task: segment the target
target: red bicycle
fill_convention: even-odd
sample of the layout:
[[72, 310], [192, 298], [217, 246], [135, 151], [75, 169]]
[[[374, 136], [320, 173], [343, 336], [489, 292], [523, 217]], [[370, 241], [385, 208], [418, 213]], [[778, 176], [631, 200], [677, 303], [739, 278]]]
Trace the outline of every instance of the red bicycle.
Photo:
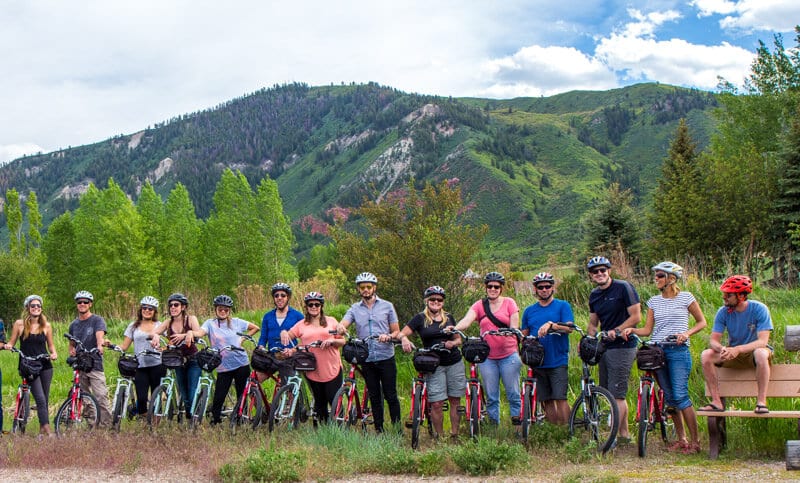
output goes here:
[[410, 413], [411, 441], [411, 445], [413, 449], [417, 449], [419, 445], [419, 439], [420, 429], [427, 421], [429, 434], [433, 437], [434, 431], [430, 419], [428, 400], [428, 395], [426, 375], [435, 372], [439, 364], [439, 357], [437, 352], [450, 352], [443, 343], [437, 343], [428, 348], [416, 348], [413, 360], [414, 367], [417, 371], [417, 375], [412, 382], [411, 403]]
[[80, 340], [73, 337], [69, 334], [64, 334], [64, 337], [75, 343], [76, 351], [76, 356], [67, 357], [67, 363], [73, 367], [73, 384], [66, 399], [61, 405], [57, 412], [55, 422], [55, 431], [58, 436], [70, 433], [91, 430], [98, 426], [100, 417], [98, 402], [92, 394], [82, 391], [80, 385], [80, 373], [91, 371], [93, 366], [93, 354], [99, 351], [95, 348], [90, 350], [86, 350]]
[[360, 421], [363, 431], [367, 430], [368, 425], [372, 423], [372, 416], [367, 386], [364, 384], [360, 400], [358, 395], [356, 373], [364, 379], [360, 364], [366, 361], [368, 355], [367, 340], [378, 339], [376, 334], [363, 339], [354, 338], [347, 335], [349, 347], [358, 348], [358, 353], [348, 357], [343, 347], [343, 355], [350, 368], [348, 374], [344, 379], [342, 385], [333, 398], [333, 420], [337, 425], [351, 427]]
[[[235, 433], [239, 426], [249, 426], [253, 429], [257, 429], [266, 419], [266, 416], [271, 412], [270, 407], [270, 403], [266, 396], [262, 384], [258, 379], [257, 371], [253, 368], [247, 381], [241, 397], [232, 411], [229, 417], [231, 430]], [[269, 377], [275, 381], [275, 386], [272, 394], [273, 398], [281, 386], [281, 381], [275, 372]], [[237, 334], [255, 345], [257, 344], [253, 337], [245, 333]]]
[[[45, 360], [50, 358], [49, 354], [45, 353], [32, 357], [27, 356], [19, 350], [15, 348], [9, 348], [11, 352], [19, 353], [20, 357], [20, 374], [22, 380], [19, 386], [15, 401], [14, 417], [12, 423], [12, 433], [17, 433], [24, 434], [30, 414], [30, 390], [29, 379], [34, 379], [38, 376], [42, 366], [40, 360]], [[24, 359], [28, 363], [23, 363]]]
[[648, 433], [659, 426], [662, 439], [665, 445], [669, 444], [670, 438], [674, 436], [675, 429], [670, 408], [665, 407], [665, 398], [663, 390], [658, 382], [655, 371], [662, 368], [665, 363], [663, 358], [643, 356], [645, 353], [659, 350], [653, 346], [668, 347], [677, 345], [677, 339], [673, 336], [669, 336], [665, 341], [658, 343], [643, 340], [634, 334], [628, 336], [634, 338], [641, 344], [637, 356], [637, 365], [640, 371], [645, 371], [640, 380], [637, 401], [636, 421], [638, 422], [638, 433], [637, 444], [639, 457], [646, 457]]
[[462, 354], [465, 360], [470, 364], [469, 369], [469, 376], [467, 380], [466, 393], [466, 406], [465, 411], [471, 438], [477, 438], [480, 434], [480, 425], [487, 413], [485, 395], [483, 386], [478, 374], [477, 364], [485, 361], [489, 353], [489, 347], [487, 342], [481, 337], [469, 337], [459, 330], [451, 329], [456, 333], [460, 335], [464, 341], [462, 348]]

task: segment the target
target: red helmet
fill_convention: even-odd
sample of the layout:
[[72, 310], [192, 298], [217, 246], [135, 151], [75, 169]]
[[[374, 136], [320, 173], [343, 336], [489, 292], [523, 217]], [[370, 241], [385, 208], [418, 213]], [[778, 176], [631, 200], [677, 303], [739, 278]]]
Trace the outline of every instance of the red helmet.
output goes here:
[[720, 290], [724, 293], [752, 293], [752, 282], [749, 277], [741, 275], [735, 275], [726, 279], [720, 287]]

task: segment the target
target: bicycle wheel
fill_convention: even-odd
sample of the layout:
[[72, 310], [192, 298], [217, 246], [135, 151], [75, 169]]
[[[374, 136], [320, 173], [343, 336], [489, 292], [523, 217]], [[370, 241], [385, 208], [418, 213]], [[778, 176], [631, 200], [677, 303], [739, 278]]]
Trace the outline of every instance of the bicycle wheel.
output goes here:
[[192, 414], [190, 422], [190, 428], [195, 431], [202, 423], [205, 415], [208, 401], [208, 392], [209, 388], [205, 386], [202, 386], [197, 393], [197, 403]]
[[268, 419], [268, 430], [271, 432], [276, 428], [285, 426], [288, 427], [296, 426], [300, 416], [296, 413], [302, 408], [299, 399], [295, 398], [294, 389], [294, 383], [280, 388], [273, 398]]
[[650, 406], [651, 386], [648, 384], [643, 384], [639, 396], [639, 405], [638, 424], [639, 433], [637, 438], [638, 446], [638, 456], [642, 458], [646, 456], [647, 437], [648, 435], [650, 423]]
[[[248, 426], [255, 430], [261, 423], [261, 419], [263, 411], [263, 404], [260, 392], [256, 386], [252, 385], [248, 391], [242, 397], [238, 404], [233, 410], [230, 416], [230, 425], [233, 432], [235, 432], [238, 426]], [[238, 412], [241, 408], [241, 413]]]
[[477, 388], [471, 388], [469, 396], [469, 425], [470, 437], [477, 438], [480, 433], [480, 423], [481, 407], [479, 394]]
[[170, 401], [167, 386], [161, 385], [154, 390], [148, 404], [147, 423], [151, 430], [155, 430], [165, 422], [172, 419], [176, 411], [174, 399]]
[[412, 417], [411, 440], [412, 449], [417, 449], [419, 445], [419, 438], [422, 414], [421, 408], [422, 402], [422, 384], [416, 384], [411, 405], [412, 403]]
[[569, 433], [571, 437], [576, 437], [583, 441], [584, 445], [593, 440], [596, 444], [597, 450], [604, 454], [610, 449], [614, 442], [618, 427], [618, 408], [612, 395], [604, 388], [597, 386], [591, 386], [589, 400], [584, 402], [585, 397], [582, 393], [576, 401], [571, 410], [569, 421]]
[[60, 436], [91, 430], [98, 426], [99, 422], [99, 406], [95, 398], [91, 394], [85, 393], [81, 393], [81, 398], [73, 403], [72, 398], [68, 397], [62, 404], [57, 412], [55, 422], [55, 433]]
[[522, 399], [521, 431], [521, 437], [524, 443], [526, 442], [528, 437], [530, 428], [532, 421], [533, 408], [535, 407], [535, 393], [531, 385], [526, 384], [523, 392]]
[[115, 395], [114, 401], [114, 407], [112, 413], [112, 429], [117, 432], [119, 432], [121, 427], [121, 422], [124, 416], [125, 407], [125, 403], [124, 390], [119, 389]]
[[14, 418], [12, 424], [12, 433], [17, 433], [24, 434], [29, 416], [30, 416], [30, 393], [27, 391], [22, 391], [20, 397], [18, 404], [15, 410]]

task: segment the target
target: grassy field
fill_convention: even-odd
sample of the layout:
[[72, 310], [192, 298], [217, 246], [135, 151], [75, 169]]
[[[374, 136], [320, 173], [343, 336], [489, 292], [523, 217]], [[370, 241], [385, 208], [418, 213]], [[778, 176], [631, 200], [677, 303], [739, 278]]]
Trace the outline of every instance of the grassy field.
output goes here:
[[[709, 462], [704, 454], [688, 457], [665, 453], [658, 441], [647, 461], [658, 464], [641, 465], [634, 446], [622, 446], [606, 459], [596, 458], [590, 448], [578, 448], [561, 427], [539, 426], [527, 447], [520, 444], [508, 421], [507, 406], [503, 400], [503, 425], [476, 443], [463, 439], [459, 444], [433, 443], [424, 434], [421, 452], [409, 450], [408, 434], [381, 436], [343, 432], [335, 428], [301, 429], [288, 434], [268, 435], [266, 431], [230, 436], [226, 427], [218, 430], [205, 429], [197, 436], [182, 429], [151, 435], [136, 421], [126, 422], [121, 435], [102, 432], [80, 441], [51, 440], [38, 442], [33, 436], [5, 437], [0, 457], [0, 466], [41, 468], [88, 467], [132, 475], [153, 459], [167, 453], [182, 461], [192, 462], [181, 472], [190, 471], [192, 475], [230, 479], [259, 479], [280, 480], [344, 478], [357, 473], [435, 475], [547, 475], [565, 481], [636, 479], [658, 478], [665, 465], [678, 466], [681, 473], [670, 473], [671, 478], [718, 479], [731, 467], [767, 465], [765, 471], [775, 473], [775, 463], [783, 461], [786, 440], [797, 439], [796, 421], [777, 419], [731, 419], [728, 423], [728, 448], [718, 462]], [[797, 363], [797, 354], [783, 351], [784, 328], [798, 320], [798, 290], [758, 289], [752, 298], [763, 301], [770, 307], [775, 325], [772, 342], [776, 350], [775, 363]], [[69, 322], [54, 322], [59, 355], [49, 402], [52, 416], [69, 389], [71, 372], [63, 361], [67, 354], [63, 333]], [[16, 370], [16, 355], [0, 351], [0, 367], [3, 373], [3, 398], [6, 430], [10, 429], [10, 412], [19, 377]], [[573, 302], [577, 324], [585, 327], [588, 319], [585, 298], [588, 291], [584, 280], [565, 280], [560, 296]], [[699, 354], [706, 345], [711, 328], [692, 339], [694, 365], [689, 391], [697, 407], [705, 402]], [[710, 325], [721, 300], [715, 283], [691, 281], [686, 288], [695, 294]], [[414, 373], [409, 356], [398, 353], [398, 387], [405, 415], [409, 406], [409, 386]], [[106, 372], [111, 392], [117, 376], [116, 355], [106, 355]], [[573, 402], [579, 378], [579, 367], [576, 354], [570, 365], [571, 390], [568, 398]], [[127, 321], [109, 321], [109, 339], [119, 342]], [[788, 409], [797, 405], [797, 399], [769, 401], [772, 409]], [[648, 284], [637, 284], [643, 301], [655, 293]], [[329, 313], [340, 319], [346, 308], [345, 304], [328, 308]], [[728, 402], [739, 408], [752, 408], [754, 399]], [[236, 315], [258, 323], [262, 313], [241, 313]], [[31, 436], [38, 431], [35, 416], [28, 429]], [[518, 303], [523, 308], [533, 301], [519, 296]], [[790, 477], [792, 473], [769, 474], [770, 478]], [[635, 394], [631, 391], [628, 402], [635, 408]], [[639, 375], [634, 368], [631, 388]], [[700, 419], [701, 432], [705, 433], [705, 419]], [[578, 338], [573, 338], [573, 350]]]

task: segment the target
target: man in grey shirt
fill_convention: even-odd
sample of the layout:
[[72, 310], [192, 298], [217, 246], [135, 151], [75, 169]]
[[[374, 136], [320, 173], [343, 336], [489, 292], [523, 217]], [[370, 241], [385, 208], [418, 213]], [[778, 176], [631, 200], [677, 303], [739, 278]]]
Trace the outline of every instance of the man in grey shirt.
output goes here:
[[369, 356], [366, 362], [361, 366], [367, 387], [372, 408], [375, 430], [379, 433], [383, 432], [384, 414], [383, 402], [384, 398], [388, 404], [391, 422], [396, 425], [400, 420], [400, 405], [397, 393], [396, 383], [397, 369], [394, 354], [394, 346], [391, 340], [391, 334], [399, 330], [398, 316], [392, 303], [376, 297], [377, 277], [370, 272], [363, 272], [356, 277], [355, 282], [362, 300], [355, 303], [348, 309], [341, 322], [340, 329], [343, 333], [351, 323], [355, 323], [357, 337], [364, 338], [374, 335], [379, 339], [369, 339]]

